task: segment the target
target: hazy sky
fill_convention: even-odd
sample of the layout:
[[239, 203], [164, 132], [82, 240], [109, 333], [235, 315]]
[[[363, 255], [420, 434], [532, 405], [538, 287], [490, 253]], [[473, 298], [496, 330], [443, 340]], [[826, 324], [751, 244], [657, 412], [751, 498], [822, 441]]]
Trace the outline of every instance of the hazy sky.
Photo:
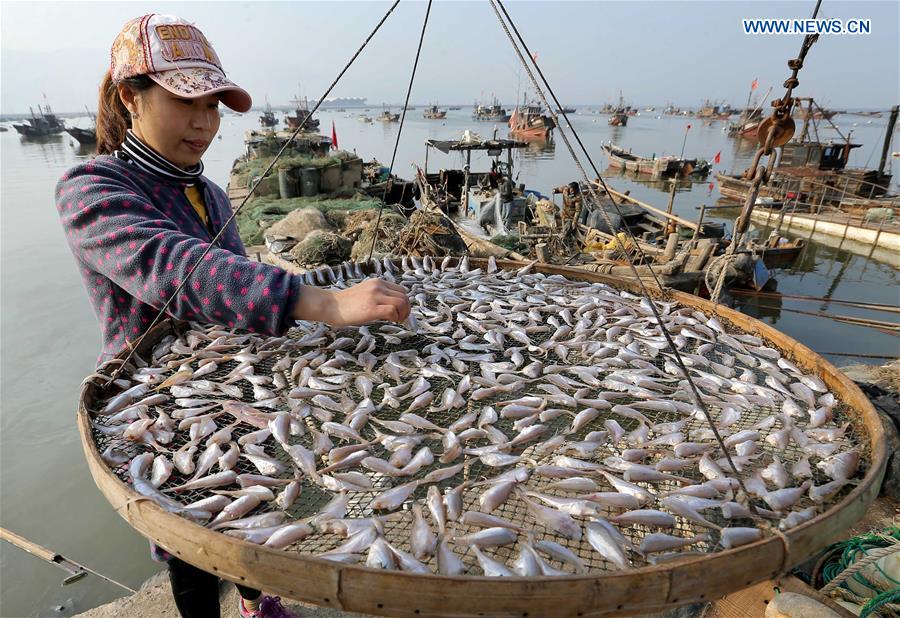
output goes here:
[[[172, 13], [195, 22], [213, 43], [230, 77], [251, 93], [255, 103], [285, 104], [295, 92], [318, 98], [390, 4], [383, 2], [3, 2], [0, 7], [0, 113], [24, 112], [45, 93], [58, 112], [96, 106], [97, 86], [108, 65], [108, 49], [125, 20], [149, 12]], [[779, 94], [788, 71], [784, 62], [797, 54], [802, 37], [789, 35], [747, 36], [741, 30], [742, 17], [809, 17], [815, 2], [701, 2], [697, 1], [531, 2], [507, 0], [507, 7], [561, 100], [573, 104], [612, 102], [622, 88], [627, 101], [639, 105], [672, 103], [696, 107], [707, 97], [743, 105], [752, 79], [758, 76], [762, 92], [772, 84]], [[519, 82], [518, 61], [487, 2], [436, 0], [433, 7], [413, 95], [413, 102], [469, 103], [494, 91], [506, 102], [515, 100]], [[872, 19], [870, 36], [822, 36], [812, 49], [800, 77], [799, 93], [838, 108], [887, 108], [900, 100], [900, 1], [875, 2], [823, 0], [821, 17]], [[367, 96], [370, 104], [402, 101], [426, 4], [420, 1], [404, 0], [334, 91], [333, 96]]]

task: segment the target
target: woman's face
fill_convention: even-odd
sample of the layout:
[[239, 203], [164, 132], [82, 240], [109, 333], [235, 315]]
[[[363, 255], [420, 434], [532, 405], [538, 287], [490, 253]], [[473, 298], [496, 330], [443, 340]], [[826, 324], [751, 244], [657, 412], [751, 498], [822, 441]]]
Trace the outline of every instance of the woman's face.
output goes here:
[[155, 84], [151, 88], [134, 94], [126, 87], [120, 87], [120, 95], [125, 105], [133, 115], [131, 128], [140, 139], [169, 161], [182, 168], [188, 168], [198, 163], [217, 133], [220, 124], [219, 101], [217, 95], [207, 95], [191, 99], [180, 97]]

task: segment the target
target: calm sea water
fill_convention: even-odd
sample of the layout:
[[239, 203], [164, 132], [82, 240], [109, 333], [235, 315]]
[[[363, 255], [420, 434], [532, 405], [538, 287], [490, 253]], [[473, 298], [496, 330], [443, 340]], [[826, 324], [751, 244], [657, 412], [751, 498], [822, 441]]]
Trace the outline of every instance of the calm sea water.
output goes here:
[[[67, 168], [88, 157], [67, 136], [41, 143], [22, 141], [14, 131], [0, 133], [2, 172], [0, 187], [0, 257], [2, 261], [0, 332], [3, 343], [0, 355], [2, 414], [0, 418], [0, 518], [3, 526], [134, 587], [160, 568], [148, 558], [147, 543], [116, 514], [94, 486], [87, 469], [74, 422], [80, 381], [92, 371], [100, 339], [96, 322], [59, 225], [53, 199], [54, 183]], [[754, 145], [727, 139], [721, 122], [710, 123], [649, 113], [631, 118], [626, 128], [608, 127], [606, 117], [580, 112], [570, 117], [602, 173], [607, 166], [599, 146], [607, 140], [641, 153], [678, 154], [687, 125], [691, 123], [684, 154], [711, 160], [719, 151], [723, 161], [716, 169], [742, 171], [752, 156]], [[792, 270], [776, 272], [779, 290], [786, 293], [898, 305], [897, 270], [889, 265], [813, 242]], [[91, 577], [62, 589], [60, 571], [6, 544], [0, 547], [2, 578], [0, 616], [70, 615], [122, 595], [120, 589]], [[822, 311], [894, 321], [895, 315], [786, 299], [773, 309], [771, 301], [744, 302], [740, 309], [773, 325], [841, 365], [852, 361], [832, 353], [858, 353], [896, 357], [900, 351], [895, 335], [787, 311]], [[412, 177], [412, 163], [423, 163], [425, 138], [456, 139], [468, 128], [486, 137], [493, 133], [493, 124], [471, 122], [468, 109], [450, 112], [446, 121], [423, 120], [420, 109], [408, 113], [394, 170], [402, 177]], [[363, 124], [355, 118], [360, 109], [345, 113], [320, 113], [323, 132], [329, 134], [333, 120], [341, 147], [388, 163], [399, 125]], [[526, 150], [516, 159], [519, 181], [545, 194], [578, 176], [561, 139], [554, 146]], [[205, 158], [208, 177], [224, 186], [232, 163], [243, 151], [243, 132], [257, 126], [257, 115], [223, 117], [220, 134]], [[864, 145], [853, 153], [851, 165], [876, 167], [884, 133], [884, 120], [847, 116], [836, 119], [840, 129]], [[711, 178], [678, 190], [675, 213], [696, 220], [699, 204], [714, 204], [719, 194], [707, 186]], [[666, 208], [667, 188], [611, 177], [610, 184], [660, 208]], [[429, 169], [461, 166], [461, 158], [431, 152]], [[736, 212], [719, 210], [710, 219], [732, 224]], [[489, 169], [489, 158], [472, 158], [473, 169]], [[834, 131], [822, 128], [822, 137], [838, 137]], [[67, 122], [87, 127], [86, 117]], [[382, 111], [371, 107], [370, 116]]]

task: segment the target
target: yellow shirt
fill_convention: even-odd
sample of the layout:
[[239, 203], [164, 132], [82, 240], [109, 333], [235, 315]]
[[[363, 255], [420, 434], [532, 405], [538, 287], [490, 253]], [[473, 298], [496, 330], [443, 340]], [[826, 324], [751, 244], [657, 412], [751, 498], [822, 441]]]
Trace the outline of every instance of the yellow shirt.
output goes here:
[[202, 193], [197, 185], [187, 185], [185, 188], [185, 192], [186, 196], [203, 223], [208, 229], [209, 225], [207, 212]]

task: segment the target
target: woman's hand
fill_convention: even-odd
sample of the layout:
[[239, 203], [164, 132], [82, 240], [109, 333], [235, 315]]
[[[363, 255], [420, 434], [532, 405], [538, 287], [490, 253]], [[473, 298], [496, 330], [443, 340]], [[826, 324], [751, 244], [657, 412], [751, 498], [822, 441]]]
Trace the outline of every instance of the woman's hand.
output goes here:
[[378, 320], [401, 322], [408, 318], [410, 311], [410, 305], [407, 288], [379, 279], [369, 279], [345, 290], [332, 290], [309, 286], [302, 286], [299, 299], [292, 312], [292, 317], [297, 320], [320, 321], [336, 328], [355, 325], [359, 325]]

